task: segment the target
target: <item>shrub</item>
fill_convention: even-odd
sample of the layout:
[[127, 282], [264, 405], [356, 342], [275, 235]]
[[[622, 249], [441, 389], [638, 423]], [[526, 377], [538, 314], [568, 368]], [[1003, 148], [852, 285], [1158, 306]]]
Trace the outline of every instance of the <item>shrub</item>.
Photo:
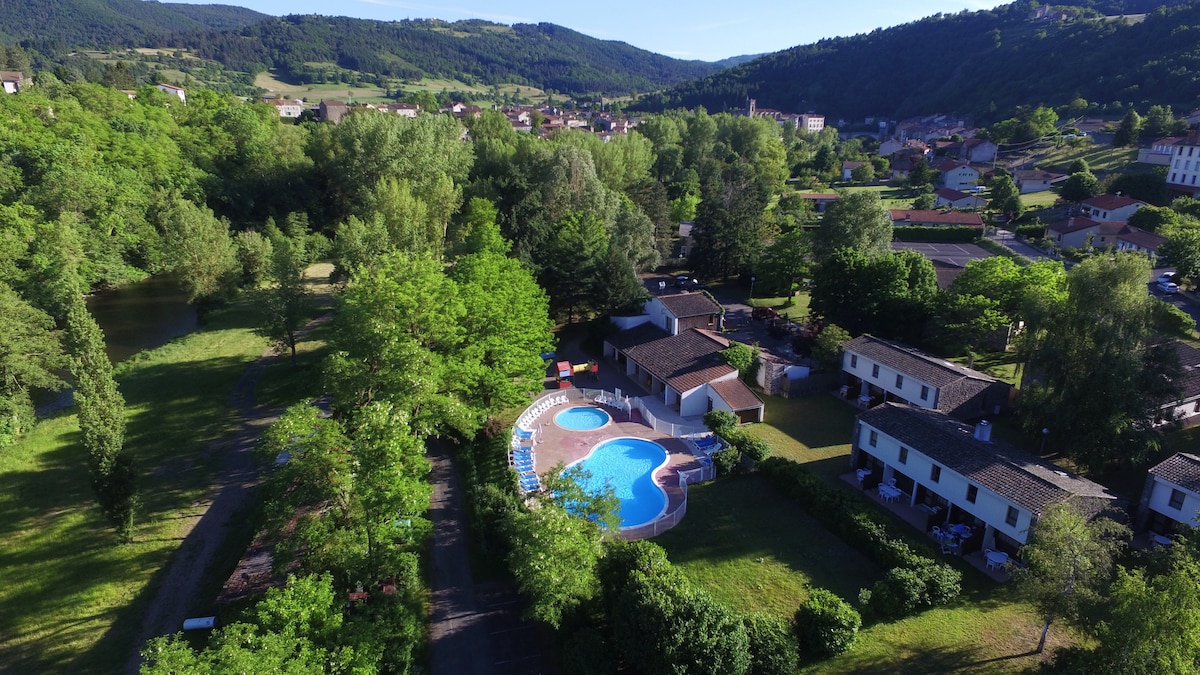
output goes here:
[[846, 652], [852, 647], [861, 624], [861, 616], [852, 606], [830, 591], [818, 588], [812, 588], [808, 599], [795, 613], [795, 626], [801, 654], [809, 655], [832, 656]]
[[585, 627], [575, 632], [566, 640], [562, 650], [562, 660], [567, 672], [583, 675], [608, 675], [616, 673], [618, 665], [612, 645], [604, 636], [594, 629]]
[[737, 416], [732, 412], [724, 410], [714, 410], [705, 414], [703, 420], [706, 426], [715, 433], [719, 435], [723, 435], [731, 429], [737, 429], [739, 422]]
[[732, 446], [716, 452], [711, 456], [718, 475], [728, 475], [734, 473], [737, 469], [741, 461], [741, 452], [735, 447]]
[[926, 596], [923, 600], [930, 606], [938, 606], [946, 604], [961, 594], [962, 573], [947, 564], [926, 559], [922, 559], [920, 563], [913, 568], [925, 585]]
[[923, 603], [926, 592], [925, 584], [913, 569], [901, 567], [891, 568], [870, 590], [864, 590], [860, 595], [860, 602], [866, 606], [872, 615], [882, 618], [899, 618], [915, 612]]
[[753, 460], [757, 462], [761, 462], [769, 457], [771, 453], [770, 445], [765, 441], [759, 438], [746, 434], [738, 446], [739, 451]]
[[1015, 235], [1032, 240], [1038, 240], [1045, 236], [1046, 229], [1044, 224], [1038, 223], [1027, 225], [1020, 225], [1015, 230]]
[[766, 614], [759, 613], [743, 617], [742, 622], [749, 640], [750, 664], [746, 675], [791, 675], [798, 669], [798, 645], [793, 627], [786, 620]]

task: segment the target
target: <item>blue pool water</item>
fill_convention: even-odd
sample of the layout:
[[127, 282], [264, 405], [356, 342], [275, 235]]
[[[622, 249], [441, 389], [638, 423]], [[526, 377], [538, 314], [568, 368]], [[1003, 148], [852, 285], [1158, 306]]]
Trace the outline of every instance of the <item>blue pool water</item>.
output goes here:
[[565, 429], [577, 431], [584, 431], [597, 429], [607, 424], [611, 419], [610, 415], [603, 410], [591, 407], [573, 407], [562, 411], [555, 415], [554, 421], [559, 426]]
[[633, 527], [653, 521], [661, 515], [667, 504], [667, 495], [652, 479], [653, 472], [667, 462], [667, 453], [664, 447], [657, 443], [637, 438], [619, 438], [606, 441], [596, 446], [587, 457], [571, 466], [580, 465], [592, 475], [584, 485], [585, 489], [601, 489], [606, 483], [610, 484], [621, 503], [620, 512], [622, 528]]

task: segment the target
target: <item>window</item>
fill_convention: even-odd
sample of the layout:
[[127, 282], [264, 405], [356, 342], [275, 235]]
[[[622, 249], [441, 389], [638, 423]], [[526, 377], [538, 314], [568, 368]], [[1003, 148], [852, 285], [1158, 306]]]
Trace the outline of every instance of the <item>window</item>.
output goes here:
[[1183, 506], [1185, 496], [1183, 492], [1177, 489], [1173, 489], [1170, 497], [1169, 504], [1170, 507], [1177, 510], [1181, 510]]
[[880, 369], [878, 364], [873, 364], [872, 367], [872, 377], [874, 378], [878, 378]]
[[852, 368], [856, 368], [857, 366], [857, 357], [856, 353], [851, 355], [850, 363], [850, 367]]
[[1018, 519], [1018, 510], [1010, 505], [1007, 510], [1005, 521], [1007, 525], [1014, 527], [1016, 526]]
[[920, 400], [928, 400], [929, 389], [928, 386], [922, 385], [920, 393]]
[[904, 378], [902, 374], [897, 374], [896, 377], [895, 384], [896, 388], [902, 388], [903, 386]]
[[978, 491], [978, 487], [974, 485], [969, 485], [967, 489], [966, 496], [966, 500], [970, 503], [975, 503], [977, 498]]
[[1174, 172], [1172, 172], [1170, 181], [1171, 183], [1175, 183], [1177, 182], [1176, 175], [1178, 175]]
[[930, 480], [935, 483], [939, 482], [940, 479], [941, 467], [936, 465], [932, 465], [930, 472]]
[[902, 446], [900, 449], [899, 454], [898, 462], [901, 464], [906, 464], [908, 455], [908, 449]]
[[872, 429], [869, 433], [869, 445], [873, 447], [877, 446], [878, 436], [878, 432]]

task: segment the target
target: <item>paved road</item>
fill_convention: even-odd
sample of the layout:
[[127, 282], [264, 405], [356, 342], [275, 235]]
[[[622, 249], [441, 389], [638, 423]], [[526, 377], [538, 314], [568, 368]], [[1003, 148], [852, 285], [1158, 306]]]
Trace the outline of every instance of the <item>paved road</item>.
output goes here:
[[989, 239], [996, 241], [1006, 246], [1015, 252], [1032, 260], [1054, 259], [1039, 249], [1024, 242], [1017, 240], [1014, 233], [1010, 231], [999, 229], [994, 229], [992, 233], [987, 235]]

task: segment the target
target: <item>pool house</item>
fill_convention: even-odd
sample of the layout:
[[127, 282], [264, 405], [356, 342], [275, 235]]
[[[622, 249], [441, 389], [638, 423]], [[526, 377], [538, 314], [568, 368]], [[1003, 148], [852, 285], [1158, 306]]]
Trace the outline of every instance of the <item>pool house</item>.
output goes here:
[[1125, 505], [1102, 486], [1009, 445], [991, 439], [991, 426], [984, 420], [973, 427], [938, 411], [889, 402], [859, 414], [855, 423], [850, 465], [864, 490], [880, 490], [881, 498], [909, 511], [903, 514], [909, 522], [922, 523], [925, 531], [951, 524], [967, 524], [975, 534], [963, 544], [962, 554], [991, 548], [1013, 555], [1027, 540], [1031, 526], [1049, 506], [1071, 500], [1094, 500], [1087, 505], [1090, 512]]

